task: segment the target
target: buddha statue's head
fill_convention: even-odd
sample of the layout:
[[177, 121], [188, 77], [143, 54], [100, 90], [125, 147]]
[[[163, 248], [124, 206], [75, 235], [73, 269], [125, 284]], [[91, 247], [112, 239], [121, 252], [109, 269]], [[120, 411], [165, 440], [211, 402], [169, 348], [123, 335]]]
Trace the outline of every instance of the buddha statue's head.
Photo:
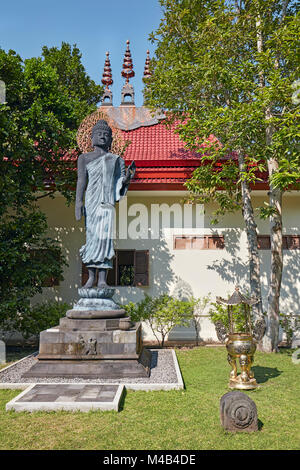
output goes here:
[[110, 149], [112, 142], [112, 130], [111, 128], [105, 120], [99, 120], [94, 126], [92, 130], [91, 138], [93, 147], [99, 147], [106, 151]]

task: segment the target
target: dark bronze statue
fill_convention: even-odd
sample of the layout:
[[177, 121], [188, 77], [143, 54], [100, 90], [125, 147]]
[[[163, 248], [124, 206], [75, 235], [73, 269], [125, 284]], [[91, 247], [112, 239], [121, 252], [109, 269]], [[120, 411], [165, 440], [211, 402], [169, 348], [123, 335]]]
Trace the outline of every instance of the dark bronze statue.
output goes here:
[[113, 267], [114, 248], [113, 243], [113, 233], [115, 210], [115, 203], [125, 196], [131, 180], [135, 173], [135, 162], [131, 163], [126, 172], [124, 160], [120, 156], [109, 153], [112, 142], [112, 130], [105, 120], [99, 120], [92, 129], [92, 142], [94, 151], [78, 156], [78, 174], [75, 211], [76, 220], [80, 220], [83, 214], [85, 216], [86, 242], [80, 249], [81, 260], [88, 268], [89, 277], [84, 288], [90, 288], [94, 285], [97, 268], [99, 270], [97, 287], [102, 288], [107, 286], [106, 281], [107, 270]]

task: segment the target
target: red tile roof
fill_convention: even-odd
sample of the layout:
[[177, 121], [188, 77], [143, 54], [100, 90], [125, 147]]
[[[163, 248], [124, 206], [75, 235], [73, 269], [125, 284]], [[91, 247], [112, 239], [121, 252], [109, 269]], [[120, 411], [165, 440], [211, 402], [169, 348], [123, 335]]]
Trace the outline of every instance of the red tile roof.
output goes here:
[[199, 161], [199, 155], [195, 152], [185, 149], [184, 142], [180, 140], [178, 134], [175, 134], [173, 129], [167, 128], [166, 125], [161, 122], [151, 126], [140, 127], [136, 129], [128, 131], [122, 131], [124, 139], [128, 140], [132, 143], [127, 147], [125, 155], [125, 160], [146, 161], [173, 161], [175, 165], [177, 160], [195, 159]]
[[[106, 111], [112, 119], [113, 117], [116, 124], [123, 136], [124, 140], [130, 141], [130, 145], [126, 149], [124, 157], [127, 166], [134, 160], [137, 168], [135, 176], [130, 185], [130, 190], [185, 190], [184, 182], [191, 176], [194, 169], [198, 167], [201, 161], [201, 155], [185, 148], [185, 144], [174, 131], [175, 124], [171, 127], [166, 126], [160, 117], [153, 119], [146, 112], [147, 108], [140, 108], [128, 109], [110, 107]], [[66, 160], [73, 160], [74, 157], [69, 154]], [[233, 154], [226, 158], [236, 158]], [[210, 140], [215, 140], [215, 137], [211, 135]], [[139, 110], [138, 120], [136, 114]], [[258, 184], [255, 189], [260, 189]]]
[[197, 153], [186, 149], [184, 143], [174, 131], [174, 126], [171, 128], [166, 126], [162, 121], [156, 124], [149, 126], [144, 126], [128, 131], [122, 131], [124, 139], [131, 142], [127, 148], [124, 157], [127, 165], [134, 159], [137, 167], [135, 177], [130, 186], [130, 190], [165, 189], [185, 189], [183, 184], [193, 171], [199, 164], [201, 160], [201, 156]]
[[[158, 109], [155, 114], [145, 107], [125, 106], [116, 107], [110, 106], [105, 106], [99, 108], [102, 112], [108, 116], [111, 125], [118, 129], [124, 139], [130, 142], [123, 155], [126, 165], [130, 164], [134, 160], [137, 167], [135, 177], [131, 184], [130, 189], [151, 189], [155, 188], [159, 189], [162, 184], [164, 189], [174, 189], [176, 184], [176, 189], [184, 189], [183, 184], [187, 178], [191, 176], [192, 172], [201, 163], [201, 155], [185, 148], [185, 144], [175, 132], [176, 123], [171, 126], [166, 126], [165, 122], [166, 116]], [[214, 136], [211, 136], [211, 140], [215, 140]], [[66, 160], [70, 159], [69, 155]]]

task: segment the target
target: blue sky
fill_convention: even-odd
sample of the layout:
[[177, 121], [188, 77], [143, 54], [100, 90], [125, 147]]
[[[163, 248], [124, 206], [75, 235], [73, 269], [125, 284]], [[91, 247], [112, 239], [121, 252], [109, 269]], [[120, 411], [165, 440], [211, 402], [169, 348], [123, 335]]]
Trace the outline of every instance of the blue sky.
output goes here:
[[82, 53], [82, 61], [89, 76], [97, 83], [101, 82], [106, 51], [110, 51], [110, 57], [114, 83], [112, 87], [114, 105], [119, 107], [122, 87], [125, 80], [121, 78], [121, 72], [126, 43], [129, 38], [135, 73], [135, 77], [130, 80], [135, 89], [135, 101], [137, 106], [142, 106], [142, 78], [147, 48], [152, 57], [155, 49], [148, 39], [150, 33], [157, 29], [162, 15], [161, 8], [158, 0], [86, 0], [82, 1], [74, 0], [18, 0], [6, 1], [1, 4], [0, 15], [0, 47], [5, 50], [14, 49], [23, 59], [41, 55], [42, 46], [60, 46], [62, 41], [72, 44], [76, 43]]

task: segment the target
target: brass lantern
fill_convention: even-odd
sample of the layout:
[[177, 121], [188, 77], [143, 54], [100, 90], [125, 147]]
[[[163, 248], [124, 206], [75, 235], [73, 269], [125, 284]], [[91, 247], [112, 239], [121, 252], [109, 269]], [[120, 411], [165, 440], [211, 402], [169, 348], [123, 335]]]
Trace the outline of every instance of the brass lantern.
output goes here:
[[[258, 386], [251, 369], [254, 359], [254, 355], [258, 343], [264, 335], [266, 325], [264, 318], [259, 319], [254, 326], [252, 325], [250, 312], [253, 305], [260, 301], [255, 298], [247, 298], [241, 294], [237, 286], [232, 296], [227, 300], [220, 297], [216, 298], [217, 303], [227, 305], [228, 313], [228, 321], [229, 325], [228, 330], [220, 320], [215, 325], [218, 338], [221, 342], [225, 342], [226, 348], [228, 352], [228, 361], [232, 368], [230, 375], [229, 387], [236, 389], [253, 389]], [[233, 308], [237, 305], [241, 305], [239, 314], [233, 313]], [[239, 359], [241, 369], [241, 373], [237, 375], [237, 359]], [[243, 323], [243, 332], [238, 331], [237, 324], [239, 322]]]

